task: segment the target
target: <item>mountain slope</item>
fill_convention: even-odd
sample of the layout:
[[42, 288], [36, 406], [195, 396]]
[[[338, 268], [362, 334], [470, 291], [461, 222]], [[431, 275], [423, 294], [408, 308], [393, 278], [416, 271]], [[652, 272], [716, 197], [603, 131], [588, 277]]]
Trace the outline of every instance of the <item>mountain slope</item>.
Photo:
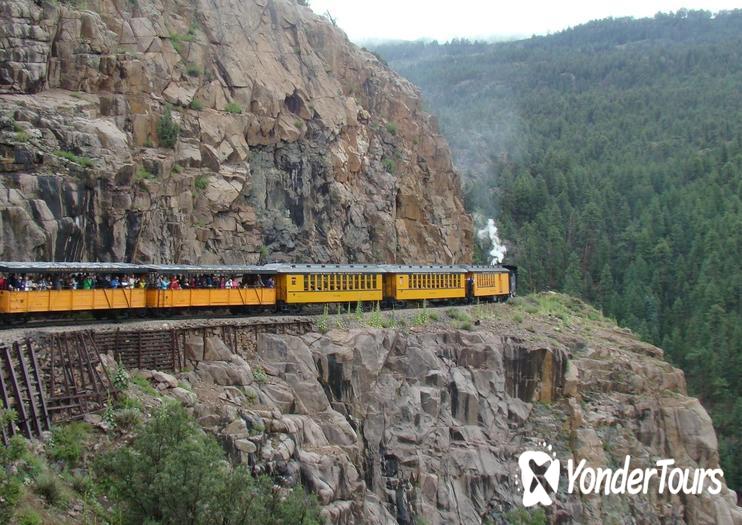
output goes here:
[[723, 463], [731, 486], [742, 487], [742, 449], [739, 440], [742, 422], [742, 351], [742, 269], [739, 264], [742, 239], [742, 10], [717, 14], [683, 11], [644, 20], [618, 19], [590, 23], [559, 34], [512, 43], [488, 44], [462, 42], [390, 46], [377, 49], [394, 67], [421, 87], [452, 145], [455, 157], [468, 182], [467, 204], [471, 212], [495, 218], [511, 249], [511, 260], [522, 267], [521, 284], [528, 289], [561, 289], [588, 299], [606, 312], [666, 349], [670, 358], [687, 372], [691, 389], [711, 410], [720, 433]]
[[0, 189], [0, 259], [132, 260], [146, 262], [254, 262], [260, 259], [324, 262], [457, 262], [470, 260], [470, 220], [463, 208], [459, 179], [452, 169], [448, 148], [421, 107], [418, 91], [368, 53], [357, 48], [332, 24], [291, 0], [203, 1], [153, 0], [74, 2], [41, 2], [10, 0], [0, 6], [0, 93], [0, 149], [2, 153]]

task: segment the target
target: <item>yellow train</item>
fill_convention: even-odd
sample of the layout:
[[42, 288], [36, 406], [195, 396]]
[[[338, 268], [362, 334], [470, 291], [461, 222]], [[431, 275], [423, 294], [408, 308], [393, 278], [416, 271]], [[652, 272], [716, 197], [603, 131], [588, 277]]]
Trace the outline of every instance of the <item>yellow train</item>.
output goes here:
[[517, 268], [510, 266], [365, 265], [361, 264], [328, 265], [310, 264], [226, 265], [139, 265], [120, 263], [24, 262], [0, 262], [0, 319], [12, 323], [34, 316], [63, 312], [124, 313], [157, 313], [171, 310], [228, 308], [240, 313], [252, 309], [275, 309], [290, 305], [345, 303], [368, 303], [443, 302], [502, 301], [514, 295], [516, 290]]

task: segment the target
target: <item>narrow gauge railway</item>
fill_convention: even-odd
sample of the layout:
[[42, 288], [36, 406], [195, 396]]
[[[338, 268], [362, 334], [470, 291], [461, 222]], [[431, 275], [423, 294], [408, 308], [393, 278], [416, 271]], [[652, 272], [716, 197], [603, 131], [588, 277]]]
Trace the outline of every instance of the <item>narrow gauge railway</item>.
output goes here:
[[208, 314], [228, 311], [238, 315], [258, 315], [262, 312], [298, 311], [303, 306], [353, 303], [380, 304], [384, 307], [414, 305], [422, 302], [452, 304], [479, 301], [503, 301], [516, 294], [517, 268], [510, 266], [480, 266], [324, 264], [212, 265], [141, 265], [122, 263], [58, 262], [0, 262], [0, 321], [4, 326], [21, 324], [31, 320], [49, 320], [63, 316], [66, 324], [78, 316], [109, 319], [144, 317], [162, 318], [187, 314]]

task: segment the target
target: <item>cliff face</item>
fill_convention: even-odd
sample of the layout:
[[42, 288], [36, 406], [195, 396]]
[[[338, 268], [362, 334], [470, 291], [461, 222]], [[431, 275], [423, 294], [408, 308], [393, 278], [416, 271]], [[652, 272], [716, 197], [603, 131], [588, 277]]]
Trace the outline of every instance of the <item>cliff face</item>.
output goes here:
[[[255, 262], [259, 259], [352, 262], [464, 262], [470, 260], [471, 222], [463, 208], [458, 178], [452, 169], [448, 147], [421, 106], [418, 90], [381, 64], [373, 55], [354, 46], [330, 23], [288, 0], [91, 0], [78, 4], [7, 0], [0, 7], [0, 179], [0, 259], [91, 259], [154, 262]], [[181, 130], [174, 148], [166, 148], [156, 127], [169, 104], [173, 119]]]
[[[315, 493], [332, 523], [415, 523], [419, 517], [429, 524], [507, 522], [508, 513], [522, 505], [517, 461], [520, 453], [546, 440], [562, 462], [585, 459], [592, 467], [621, 467], [627, 454], [633, 458], [631, 467], [653, 468], [656, 459], [674, 458], [681, 467], [718, 468], [717, 440], [709, 416], [696, 399], [687, 396], [683, 373], [662, 360], [662, 350], [638, 341], [633, 335], [600, 318], [595, 311], [570, 298], [545, 296], [532, 303], [471, 308], [467, 313], [476, 323], [472, 330], [461, 330], [441, 311], [430, 325], [382, 330], [358, 327], [350, 315], [331, 316], [326, 325], [338, 329], [299, 336], [261, 334], [256, 343], [240, 343], [239, 356], [233, 355], [218, 336], [187, 339], [185, 348], [194, 370], [179, 377], [192, 386], [195, 396], [186, 399], [202, 426], [219, 436], [236, 459], [251, 465], [259, 472], [270, 472], [289, 485], [302, 482]], [[567, 495], [564, 475], [561, 489], [546, 515], [551, 523], [742, 523], [742, 515], [733, 492], [725, 488], [719, 496], [656, 495], [588, 496]], [[396, 325], [421, 323], [415, 316], [397, 313]], [[467, 314], [460, 311], [450, 315], [460, 319]]]

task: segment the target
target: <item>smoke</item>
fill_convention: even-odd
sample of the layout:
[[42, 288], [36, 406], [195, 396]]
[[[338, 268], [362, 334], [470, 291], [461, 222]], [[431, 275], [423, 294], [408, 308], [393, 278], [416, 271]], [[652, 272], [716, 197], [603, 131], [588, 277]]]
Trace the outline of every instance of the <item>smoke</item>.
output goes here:
[[507, 252], [507, 248], [501, 241], [498, 235], [498, 230], [493, 219], [488, 219], [486, 226], [478, 231], [477, 235], [479, 239], [484, 240], [489, 239], [491, 243], [492, 248], [489, 254], [492, 258], [491, 264], [495, 265], [502, 262]]

